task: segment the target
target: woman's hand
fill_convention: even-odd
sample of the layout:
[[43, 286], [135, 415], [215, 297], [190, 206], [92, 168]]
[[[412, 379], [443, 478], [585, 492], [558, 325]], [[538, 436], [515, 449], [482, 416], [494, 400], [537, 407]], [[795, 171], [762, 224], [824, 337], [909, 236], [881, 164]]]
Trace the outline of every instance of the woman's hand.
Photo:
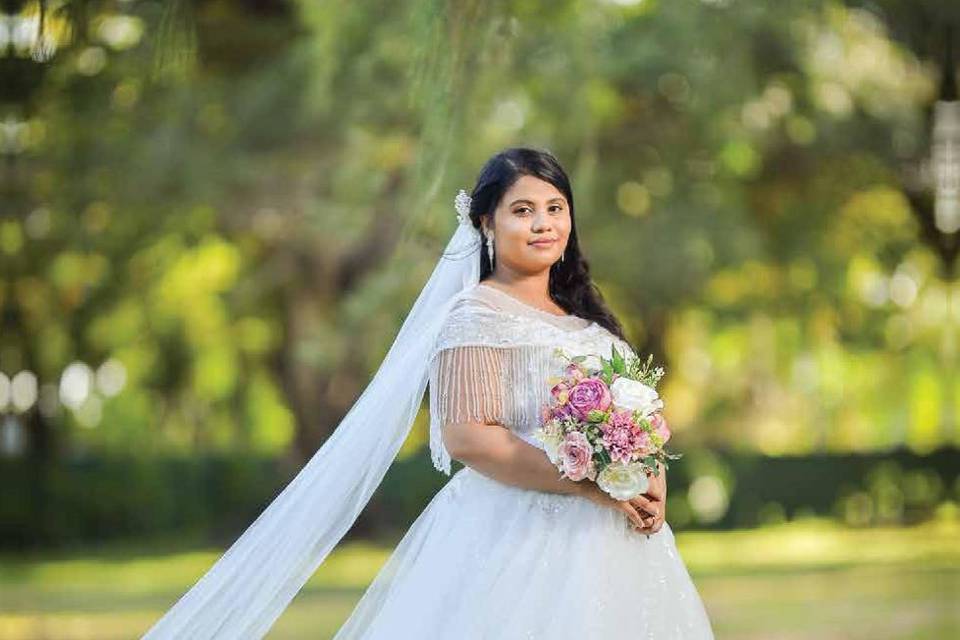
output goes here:
[[628, 519], [635, 530], [645, 533], [647, 536], [660, 530], [664, 521], [665, 515], [666, 491], [667, 490], [665, 469], [658, 462], [659, 476], [648, 473], [649, 485], [647, 492], [629, 500], [621, 501], [612, 497], [601, 489], [594, 481], [581, 481], [577, 483], [580, 487], [582, 495], [597, 503], [614, 509], [623, 513]]
[[587, 498], [596, 503], [606, 507], [612, 508], [624, 514], [630, 522], [632, 527], [637, 530], [641, 530], [644, 526], [642, 519], [642, 513], [629, 501], [621, 501], [614, 498], [602, 490], [595, 482], [587, 480], [577, 482], [581, 489], [580, 495]]
[[665, 519], [666, 493], [667, 492], [666, 473], [661, 463], [657, 462], [659, 475], [648, 473], [649, 485], [648, 489], [645, 493], [630, 500], [631, 504], [641, 513], [643, 531], [649, 534], [659, 532]]

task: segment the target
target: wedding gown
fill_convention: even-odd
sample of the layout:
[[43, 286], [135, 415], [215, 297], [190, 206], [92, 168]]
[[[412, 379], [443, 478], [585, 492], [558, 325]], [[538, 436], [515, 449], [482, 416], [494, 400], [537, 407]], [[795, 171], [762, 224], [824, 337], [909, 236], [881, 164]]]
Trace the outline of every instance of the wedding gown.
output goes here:
[[[504, 484], [466, 466], [455, 472], [412, 525], [332, 640], [566, 640], [713, 639], [713, 634], [704, 605], [677, 550], [672, 529], [667, 521], [650, 537], [632, 529], [623, 514], [579, 496], [548, 493]], [[430, 362], [430, 447], [436, 469], [450, 473], [450, 458], [439, 435], [442, 423], [468, 420], [495, 421], [538, 448], [532, 433], [547, 392], [547, 377], [559, 374], [564, 366], [554, 350], [560, 346], [568, 355], [609, 353], [612, 342], [623, 352], [631, 347], [599, 325], [573, 315], [561, 316], [535, 308], [492, 286], [477, 283], [459, 295], [441, 329]]]

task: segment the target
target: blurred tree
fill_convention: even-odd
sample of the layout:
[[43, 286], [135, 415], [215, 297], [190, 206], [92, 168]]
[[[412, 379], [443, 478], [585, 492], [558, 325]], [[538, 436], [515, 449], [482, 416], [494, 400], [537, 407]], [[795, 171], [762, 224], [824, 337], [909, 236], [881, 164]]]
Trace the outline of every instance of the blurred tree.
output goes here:
[[[595, 276], [639, 348], [667, 361], [667, 410], [680, 440], [778, 453], [881, 448], [905, 442], [922, 451], [956, 439], [950, 322], [956, 310], [956, 284], [941, 277], [935, 255], [922, 243], [898, 174], [902, 160], [926, 149], [923, 110], [936, 94], [937, 74], [867, 9], [827, 0], [741, 6], [720, 1], [425, 2], [180, 2], [19, 2], [3, 9], [28, 35], [43, 6], [45, 34], [6, 40], [2, 71], [14, 95], [2, 97], [5, 211], [0, 221], [1, 307], [0, 371], [36, 375], [38, 398], [23, 411], [35, 451], [111, 449], [140, 454], [215, 449], [289, 452], [296, 463], [307, 459], [333, 429], [375, 370], [454, 224], [451, 199], [492, 152], [521, 143], [549, 148], [569, 168], [574, 183], [581, 236]], [[421, 420], [408, 451], [424, 444]]]

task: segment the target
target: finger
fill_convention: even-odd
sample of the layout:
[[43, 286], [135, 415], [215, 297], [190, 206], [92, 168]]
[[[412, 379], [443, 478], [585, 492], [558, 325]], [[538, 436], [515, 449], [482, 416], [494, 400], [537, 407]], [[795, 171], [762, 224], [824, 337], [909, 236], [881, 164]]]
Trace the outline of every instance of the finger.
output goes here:
[[628, 500], [635, 508], [643, 509], [649, 513], [653, 513], [658, 510], [655, 505], [655, 501], [647, 498], [643, 495], [640, 495]]
[[659, 515], [660, 511], [660, 507], [656, 501], [648, 500], [644, 499], [640, 504], [634, 504], [635, 507], [641, 509], [647, 513], [655, 517]]
[[655, 526], [657, 521], [655, 517], [651, 516], [645, 516], [641, 513], [641, 519], [643, 523], [643, 527], [642, 528], [644, 532], [650, 532], [653, 526]]
[[655, 525], [655, 521], [651, 519], [651, 520], [647, 521], [646, 520], [644, 524], [643, 531], [646, 533], [651, 533], [653, 528], [653, 525]]
[[644, 526], [641, 515], [634, 506], [628, 503], [623, 506], [627, 512], [628, 517], [634, 526], [638, 529], [642, 529]]
[[656, 518], [650, 530], [654, 533], [659, 531], [665, 521], [665, 514], [661, 513], [659, 517]]

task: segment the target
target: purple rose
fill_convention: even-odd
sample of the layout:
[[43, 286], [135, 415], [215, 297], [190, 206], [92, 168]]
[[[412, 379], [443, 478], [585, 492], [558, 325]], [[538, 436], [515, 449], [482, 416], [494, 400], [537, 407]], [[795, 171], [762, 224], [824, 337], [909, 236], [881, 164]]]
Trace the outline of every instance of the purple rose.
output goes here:
[[610, 391], [606, 384], [598, 378], [586, 378], [573, 387], [569, 393], [568, 404], [571, 408], [572, 414], [581, 419], [586, 420], [590, 410], [605, 410], [611, 405], [611, 396]]

